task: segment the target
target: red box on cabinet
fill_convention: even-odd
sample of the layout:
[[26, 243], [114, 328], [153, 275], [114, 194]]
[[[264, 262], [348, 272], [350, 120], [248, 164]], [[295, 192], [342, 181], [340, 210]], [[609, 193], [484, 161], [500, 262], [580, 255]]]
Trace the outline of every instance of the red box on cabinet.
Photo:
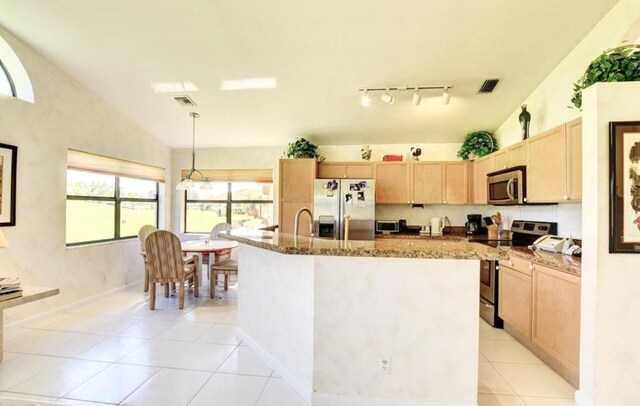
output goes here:
[[402, 155], [384, 155], [383, 157], [383, 161], [402, 161]]

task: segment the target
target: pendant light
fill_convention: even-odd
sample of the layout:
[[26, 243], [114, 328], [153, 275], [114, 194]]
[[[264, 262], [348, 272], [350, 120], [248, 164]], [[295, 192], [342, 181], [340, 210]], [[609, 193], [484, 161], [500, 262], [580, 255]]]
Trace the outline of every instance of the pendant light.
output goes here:
[[197, 173], [201, 179], [205, 180], [205, 183], [201, 187], [201, 189], [211, 189], [212, 187], [208, 178], [204, 177], [200, 171], [195, 169], [195, 121], [199, 116], [199, 114], [195, 112], [188, 113], [193, 119], [192, 146], [192, 166], [190, 170], [186, 175], [176, 186], [176, 190], [190, 190], [195, 188], [196, 183], [192, 179], [193, 175]]
[[449, 92], [449, 87], [445, 87], [442, 96], [442, 104], [447, 105], [449, 104], [451, 96]]

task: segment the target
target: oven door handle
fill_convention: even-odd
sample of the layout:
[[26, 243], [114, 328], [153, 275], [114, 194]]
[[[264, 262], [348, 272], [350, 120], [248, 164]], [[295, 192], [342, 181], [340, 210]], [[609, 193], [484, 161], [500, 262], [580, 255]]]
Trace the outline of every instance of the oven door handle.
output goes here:
[[514, 193], [515, 191], [514, 184], [515, 178], [510, 178], [507, 184], [507, 193], [510, 199], [513, 200], [515, 199]]

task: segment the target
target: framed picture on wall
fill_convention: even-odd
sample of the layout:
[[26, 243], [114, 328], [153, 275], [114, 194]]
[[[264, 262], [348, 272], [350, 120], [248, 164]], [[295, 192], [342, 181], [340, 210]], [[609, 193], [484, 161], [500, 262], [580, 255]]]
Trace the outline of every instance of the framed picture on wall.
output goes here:
[[0, 143], [0, 226], [14, 226], [16, 221], [16, 179], [17, 157], [17, 147], [10, 145]]
[[610, 122], [610, 226], [609, 253], [640, 253], [640, 121], [628, 121], [626, 122]]

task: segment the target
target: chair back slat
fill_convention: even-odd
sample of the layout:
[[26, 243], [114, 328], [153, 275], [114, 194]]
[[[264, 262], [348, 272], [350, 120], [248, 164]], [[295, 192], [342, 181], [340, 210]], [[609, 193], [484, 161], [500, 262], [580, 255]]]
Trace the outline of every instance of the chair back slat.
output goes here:
[[145, 242], [149, 235], [154, 232], [158, 230], [157, 229], [156, 227], [152, 225], [146, 225], [142, 226], [138, 233], [138, 236], [142, 252], [145, 252]]
[[183, 280], [184, 276], [184, 265], [180, 240], [176, 235], [168, 231], [160, 230], [152, 233], [148, 236], [145, 242], [145, 248], [151, 281], [163, 283], [170, 282], [177, 282]]

